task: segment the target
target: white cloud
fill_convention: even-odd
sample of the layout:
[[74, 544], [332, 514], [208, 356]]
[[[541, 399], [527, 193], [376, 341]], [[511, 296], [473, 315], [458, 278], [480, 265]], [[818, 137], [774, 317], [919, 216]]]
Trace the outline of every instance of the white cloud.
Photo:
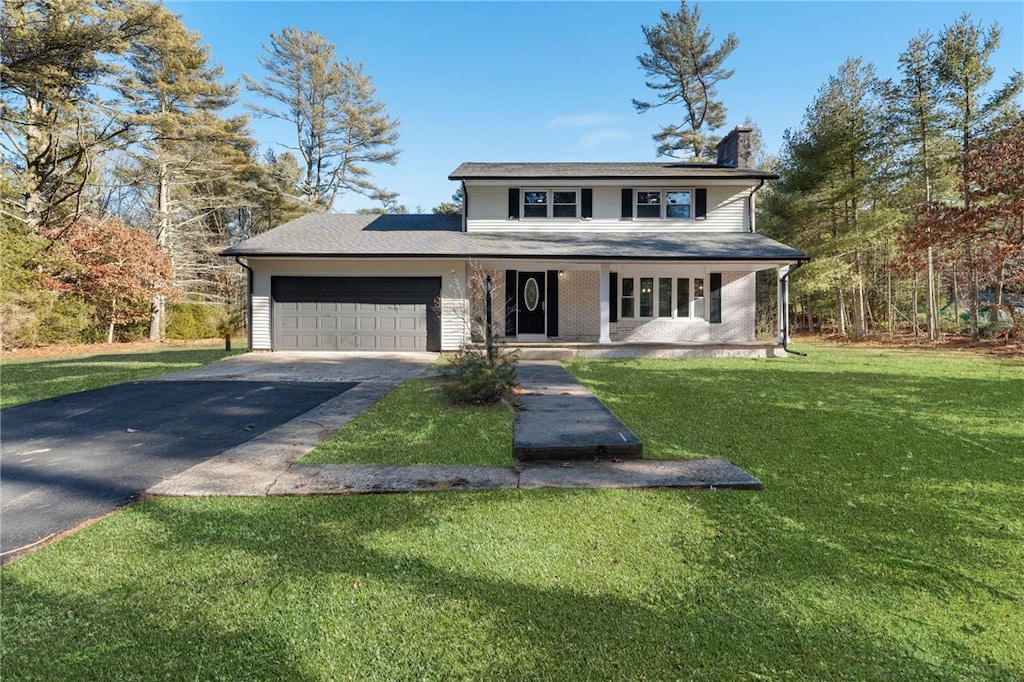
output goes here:
[[591, 113], [577, 114], [554, 117], [547, 122], [546, 127], [551, 128], [561, 128], [565, 127], [582, 128], [596, 127], [620, 121], [623, 117], [604, 112], [602, 113]]
[[631, 137], [630, 133], [624, 130], [615, 128], [601, 128], [596, 130], [592, 131], [581, 137], [576, 146], [577, 149], [586, 150], [591, 150], [609, 143], [626, 141]]

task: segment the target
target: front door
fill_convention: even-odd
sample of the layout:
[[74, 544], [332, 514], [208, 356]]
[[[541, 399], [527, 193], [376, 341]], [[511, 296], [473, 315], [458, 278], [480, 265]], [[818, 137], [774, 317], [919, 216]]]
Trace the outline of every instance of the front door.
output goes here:
[[518, 275], [518, 334], [544, 334], [546, 330], [545, 323], [546, 319], [545, 306], [546, 272], [521, 272]]

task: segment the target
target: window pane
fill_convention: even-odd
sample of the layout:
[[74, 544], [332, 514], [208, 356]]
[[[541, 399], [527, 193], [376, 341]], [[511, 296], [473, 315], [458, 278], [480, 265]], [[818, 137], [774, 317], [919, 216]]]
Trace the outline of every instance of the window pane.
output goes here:
[[653, 278], [640, 278], [640, 317], [654, 317], [653, 301], [654, 295], [654, 282]]
[[690, 302], [689, 289], [689, 278], [679, 278], [677, 281], [677, 295], [678, 317], [689, 317], [689, 306]]
[[555, 204], [576, 204], [576, 191], [555, 191], [553, 194], [553, 199]]
[[695, 278], [693, 286], [694, 290], [693, 297], [693, 316], [696, 318], [704, 318], [704, 282], [703, 278]]
[[634, 278], [625, 278], [621, 280], [622, 296], [621, 316], [625, 318], [630, 318], [635, 316], [634, 297]]
[[636, 216], [642, 218], [661, 218], [661, 192], [657, 191], [641, 191], [637, 193], [637, 207]]
[[576, 217], [576, 205], [563, 205], [555, 204], [553, 207], [553, 216], [563, 218], [567, 217], [572, 218]]
[[529, 191], [524, 193], [524, 203], [529, 205], [532, 204], [547, 204], [547, 192], [543, 191]]
[[525, 205], [523, 213], [524, 217], [533, 218], [547, 218], [547, 207], [543, 205], [538, 206], [536, 205]]
[[667, 193], [666, 202], [666, 218], [689, 219], [691, 216], [691, 212], [690, 191], [676, 191]]
[[658, 317], [672, 317], [672, 278], [659, 278], [658, 309]]

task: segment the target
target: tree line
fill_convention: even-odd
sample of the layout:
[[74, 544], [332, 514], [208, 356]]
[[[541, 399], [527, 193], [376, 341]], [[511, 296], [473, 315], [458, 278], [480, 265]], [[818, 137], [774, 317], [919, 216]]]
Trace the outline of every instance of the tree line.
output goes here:
[[[791, 277], [794, 321], [807, 330], [863, 337], [909, 332], [935, 340], [944, 331], [968, 331], [975, 340], [984, 332], [1021, 334], [1024, 329], [1024, 121], [1021, 104], [1024, 76], [1016, 70], [1005, 83], [995, 83], [990, 59], [1000, 45], [1000, 27], [977, 25], [966, 12], [936, 35], [925, 31], [912, 38], [898, 60], [898, 79], [880, 79], [873, 64], [852, 56], [822, 85], [798, 127], [787, 130], [778, 157], [757, 149], [760, 166], [781, 176], [759, 195], [759, 229], [807, 252], [813, 259]], [[662, 11], [659, 25], [642, 27], [649, 51], [637, 59], [657, 97], [654, 102], [633, 101], [640, 114], [656, 106], [677, 105], [683, 109], [682, 125], [665, 127], [653, 136], [659, 154], [699, 160], [714, 156], [715, 129], [725, 124], [725, 106], [717, 99], [716, 84], [734, 74], [723, 65], [740, 42], [732, 32], [716, 46], [697, 6], [682, 2], [677, 12]]]
[[879, 79], [873, 65], [853, 57], [844, 62], [820, 89], [798, 128], [787, 132], [777, 167], [781, 178], [763, 203], [765, 231], [806, 249], [815, 260], [793, 276], [799, 317], [808, 330], [827, 330], [861, 337], [904, 329], [935, 340], [942, 331], [968, 331], [975, 340], [982, 332], [1021, 329], [1020, 311], [1024, 303], [1024, 160], [1021, 144], [1024, 128], [1020, 100], [1024, 79], [1017, 71], [1004, 83], [994, 83], [990, 58], [999, 45], [1000, 28], [979, 26], [966, 14], [936, 35], [924, 31], [912, 39], [898, 60], [898, 79]]
[[[372, 182], [371, 167], [396, 161], [399, 121], [388, 114], [362, 64], [337, 57], [335, 46], [317, 33], [286, 28], [263, 45], [263, 78], [243, 77], [251, 115], [279, 118], [293, 123], [297, 136], [284, 152], [262, 151], [249, 130], [250, 116], [229, 113], [240, 100], [240, 83], [228, 83], [199, 36], [159, 3], [145, 0], [9, 0], [0, 11], [0, 146], [4, 171], [0, 184], [0, 318], [4, 346], [148, 336], [157, 341], [167, 332], [184, 334], [240, 324], [245, 308], [240, 269], [217, 255], [225, 246], [312, 211], [328, 211], [341, 193], [358, 192], [386, 204], [397, 197]], [[169, 302], [177, 313], [177, 326], [166, 315]]]
[[[176, 335], [187, 337], [244, 323], [245, 289], [241, 270], [217, 255], [225, 246], [312, 211], [329, 211], [340, 195], [354, 191], [380, 202], [380, 212], [408, 212], [395, 194], [373, 182], [371, 168], [397, 162], [399, 121], [387, 112], [362, 64], [338, 57], [335, 46], [318, 33], [286, 28], [263, 44], [262, 76], [228, 84], [200, 37], [159, 3], [148, 0], [8, 0], [0, 10], [0, 303], [3, 346]], [[808, 253], [813, 259], [791, 279], [794, 322], [808, 331], [865, 336], [909, 331], [934, 340], [944, 331], [968, 331], [973, 336], [1024, 326], [1024, 125], [1020, 100], [1024, 79], [1019, 71], [997, 84], [990, 61], [1001, 40], [998, 26], [980, 27], [965, 13], [953, 25], [914, 37], [898, 59], [898, 79], [880, 79], [873, 65], [851, 57], [822, 85], [798, 126], [787, 131], [777, 157], [765, 151], [753, 120], [757, 164], [781, 177], [759, 193], [759, 229]], [[659, 24], [641, 27], [649, 51], [637, 58], [654, 101], [632, 100], [639, 114], [662, 105], [681, 109], [680, 121], [653, 134], [657, 154], [698, 161], [712, 157], [727, 112], [716, 85], [734, 74], [724, 65], [740, 41], [732, 32], [717, 45], [699, 10], [684, 1], [676, 12], [662, 11]], [[249, 131], [250, 116], [271, 117], [291, 123], [296, 137], [281, 153], [261, 150]], [[460, 212], [463, 198], [457, 193], [433, 212]], [[245, 90], [247, 114], [231, 114]]]

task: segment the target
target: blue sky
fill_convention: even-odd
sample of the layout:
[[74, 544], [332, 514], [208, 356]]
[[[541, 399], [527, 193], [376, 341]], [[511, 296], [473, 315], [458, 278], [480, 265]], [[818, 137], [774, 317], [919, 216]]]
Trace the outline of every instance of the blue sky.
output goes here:
[[[287, 26], [319, 32], [336, 45], [339, 54], [364, 64], [390, 114], [401, 119], [398, 165], [375, 167], [373, 177], [412, 210], [428, 210], [450, 197], [458, 186], [446, 178], [462, 161], [654, 161], [652, 134], [668, 123], [682, 123], [682, 113], [672, 106], [636, 114], [630, 100], [651, 97], [635, 58], [646, 50], [640, 26], [658, 24], [660, 10], [677, 11], [679, 2], [295, 2], [168, 0], [165, 5], [203, 38], [228, 79], [261, 78], [261, 44]], [[997, 69], [992, 88], [1004, 83], [1013, 69], [1024, 70], [1024, 2], [738, 2], [718, 0], [697, 4], [717, 41], [734, 32], [740, 44], [727, 63], [736, 74], [719, 85], [719, 95], [728, 110], [725, 132], [749, 117], [762, 129], [768, 151], [778, 152], [786, 128], [796, 128], [818, 91], [847, 57], [858, 56], [874, 64], [880, 77], [897, 77], [897, 58], [914, 36], [927, 29], [936, 35], [966, 10], [975, 23], [1001, 25], [1003, 41], [991, 64]], [[264, 146], [294, 145], [294, 130], [284, 123], [254, 118], [251, 129]], [[335, 208], [346, 213], [374, 203], [360, 195], [345, 195]], [[253, 97], [242, 88], [242, 100]]]

